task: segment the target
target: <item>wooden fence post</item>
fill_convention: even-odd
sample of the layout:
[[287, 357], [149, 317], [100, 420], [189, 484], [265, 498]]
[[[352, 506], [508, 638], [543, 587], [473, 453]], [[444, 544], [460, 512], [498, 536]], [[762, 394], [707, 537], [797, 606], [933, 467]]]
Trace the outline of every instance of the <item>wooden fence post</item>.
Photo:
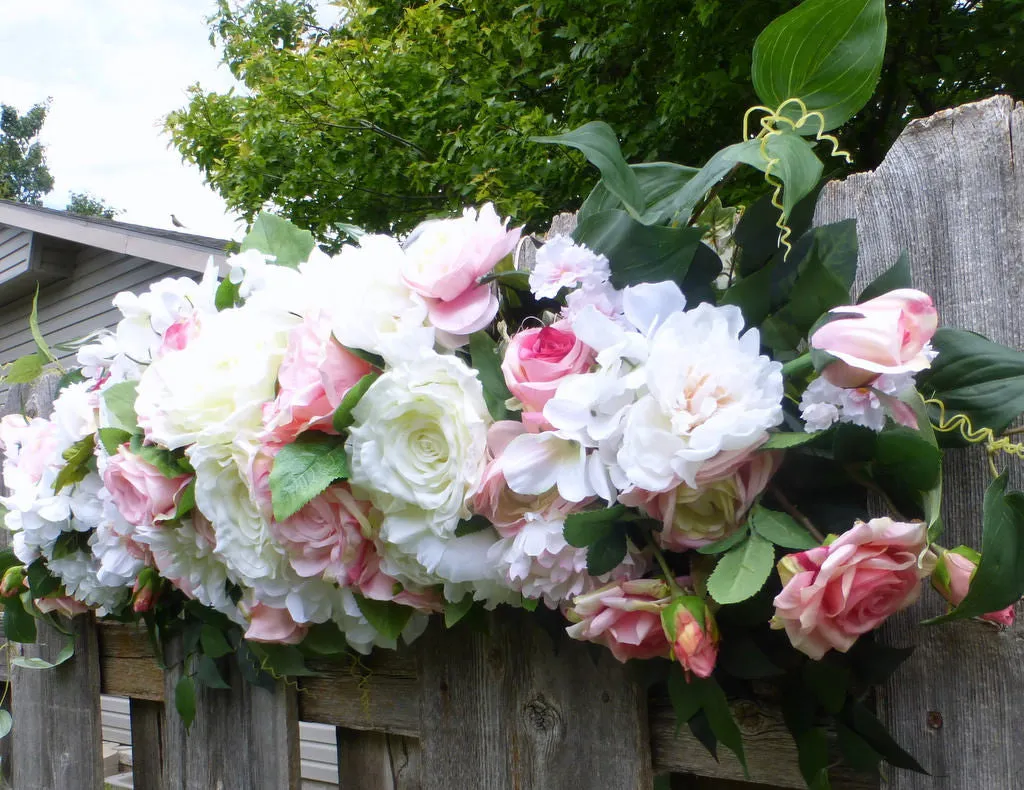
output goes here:
[[[891, 266], [904, 249], [910, 253], [915, 286], [934, 296], [942, 323], [974, 330], [1015, 348], [1024, 348], [1024, 170], [1019, 167], [1014, 143], [1024, 140], [1024, 108], [1004, 96], [941, 112], [908, 126], [877, 170], [827, 185], [819, 198], [815, 222], [822, 224], [857, 218], [862, 284]], [[1024, 630], [1020, 625], [1004, 631], [976, 621], [918, 628], [919, 620], [944, 611], [942, 599], [927, 591], [919, 604], [891, 621], [884, 636], [896, 645], [918, 644], [914, 655], [879, 694], [880, 713], [892, 733], [934, 776], [891, 770], [888, 786], [894, 790], [1021, 787], [1024, 759], [1019, 734], [1024, 711]], [[944, 468], [944, 547], [965, 543], [980, 548], [982, 497], [990, 478], [983, 451], [975, 448], [950, 454]], [[1012, 486], [1020, 488], [1024, 482], [1019, 463], [1010, 462]]]
[[[54, 670], [30, 670], [14, 667], [11, 675], [13, 727], [12, 733], [13, 781], [17, 790], [52, 790], [56, 788], [100, 788], [103, 782], [100, 716], [100, 674], [97, 632], [94, 618], [90, 615], [73, 618], [72, 627], [76, 654]], [[5, 408], [0, 414], [23, 413], [30, 417], [50, 415], [59, 376], [49, 374], [31, 385], [17, 385], [9, 391]], [[38, 623], [38, 644], [18, 647], [16, 654], [54, 661], [68, 638], [49, 626]]]

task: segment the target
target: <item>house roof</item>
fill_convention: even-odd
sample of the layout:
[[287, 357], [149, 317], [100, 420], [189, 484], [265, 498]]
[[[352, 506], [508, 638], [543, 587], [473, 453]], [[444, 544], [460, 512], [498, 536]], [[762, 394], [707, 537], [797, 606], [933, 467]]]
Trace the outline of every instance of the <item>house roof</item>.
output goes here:
[[146, 259], [197, 272], [204, 271], [211, 255], [219, 269], [225, 261], [225, 249], [230, 242], [226, 240], [148, 227], [94, 217], [81, 216], [64, 211], [0, 200], [0, 224], [7, 225], [72, 242]]

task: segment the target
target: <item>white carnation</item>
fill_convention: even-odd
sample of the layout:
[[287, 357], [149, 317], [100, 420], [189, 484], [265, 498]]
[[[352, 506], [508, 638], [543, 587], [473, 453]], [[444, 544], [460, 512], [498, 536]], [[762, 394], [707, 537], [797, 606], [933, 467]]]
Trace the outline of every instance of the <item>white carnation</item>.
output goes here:
[[868, 387], [842, 388], [830, 383], [823, 377], [816, 378], [806, 389], [801, 399], [800, 408], [807, 432], [825, 430], [837, 422], [854, 424], [880, 432], [885, 426], [887, 415], [886, 406], [879, 394], [900, 398], [914, 387], [913, 374], [882, 374]]
[[535, 265], [529, 276], [529, 284], [532, 291], [538, 298], [554, 298], [562, 288], [573, 288], [580, 286], [584, 289], [596, 288], [607, 282], [610, 277], [610, 265], [607, 256], [595, 253], [585, 246], [573, 242], [568, 236], [555, 236], [544, 244], [537, 252]]

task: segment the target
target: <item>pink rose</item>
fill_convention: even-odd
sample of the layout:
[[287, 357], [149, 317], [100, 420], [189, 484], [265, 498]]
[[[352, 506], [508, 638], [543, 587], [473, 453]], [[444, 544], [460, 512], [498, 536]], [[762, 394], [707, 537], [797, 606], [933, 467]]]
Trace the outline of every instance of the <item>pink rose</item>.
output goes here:
[[512, 252], [519, 240], [521, 229], [507, 230], [491, 203], [482, 206], [479, 214], [468, 207], [461, 218], [429, 221], [420, 224], [410, 235], [405, 249], [406, 255], [403, 267], [403, 277], [407, 285], [425, 299], [429, 321], [439, 332], [439, 340], [450, 347], [457, 347], [465, 343], [468, 335], [487, 326], [496, 315], [498, 304], [496, 293], [490, 284], [480, 285], [477, 279], [489, 273], [500, 260]]
[[4, 471], [8, 488], [14, 490], [26, 485], [33, 485], [39, 482], [47, 465], [52, 461], [60, 461], [56, 454], [57, 444], [57, 432], [55, 424], [49, 420], [40, 418], [29, 419], [19, 414], [9, 414], [0, 419], [0, 450], [5, 454]]
[[717, 658], [719, 638], [719, 630], [712, 614], [702, 598], [686, 594], [674, 600], [663, 612], [663, 625], [670, 642], [672, 657], [681, 664], [684, 670], [702, 678], [708, 678], [714, 670]]
[[892, 614], [913, 604], [920, 595], [920, 581], [933, 571], [937, 557], [928, 549], [927, 528], [923, 522], [904, 523], [878, 517], [866, 523], [858, 521], [853, 528], [827, 545], [784, 557], [777, 566], [784, 588], [775, 599], [776, 614], [772, 621], [772, 628], [784, 628], [795, 647], [817, 661], [832, 648], [846, 653], [859, 636], [875, 629]]
[[932, 359], [927, 347], [937, 328], [937, 313], [931, 298], [925, 293], [912, 289], [898, 289], [858, 305], [834, 307], [829, 313], [855, 316], [835, 319], [820, 327], [810, 338], [812, 348], [827, 352], [838, 360], [824, 368], [823, 376], [834, 385], [846, 388], [865, 386], [882, 374], [913, 373], [929, 368]]
[[192, 479], [187, 473], [170, 479], [156, 468], [129, 451], [127, 447], [122, 445], [114, 456], [110, 457], [103, 474], [104, 485], [111, 495], [112, 501], [126, 521], [134, 526], [150, 526], [157, 521], [173, 517], [179, 496]]
[[502, 454], [511, 440], [527, 430], [522, 424], [514, 421], [498, 421], [488, 429], [488, 449], [491, 459], [487, 465], [480, 485], [472, 501], [472, 511], [490, 521], [504, 538], [512, 536], [522, 527], [528, 514], [535, 514], [546, 520], [557, 519], [581, 508], [586, 502], [570, 503], [559, 496], [556, 487], [540, 495], [522, 495], [512, 491], [505, 479], [502, 458]]
[[251, 606], [249, 626], [243, 637], [251, 641], [294, 645], [300, 643], [308, 631], [308, 626], [297, 624], [291, 616], [287, 609], [270, 607], [260, 603]]
[[382, 601], [391, 601], [427, 614], [443, 612], [444, 608], [444, 601], [437, 589], [428, 589], [416, 590], [402, 585], [395, 579], [380, 569], [380, 555], [375, 551], [368, 553], [360, 577], [354, 581], [354, 585], [363, 596], [370, 599]]
[[361, 378], [374, 370], [373, 366], [344, 348], [332, 336], [330, 323], [322, 314], [306, 318], [301, 325], [291, 331], [287, 350], [278, 373], [278, 398], [264, 406], [264, 441], [282, 444], [288, 443], [305, 430], [313, 429], [335, 434], [332, 423], [333, 415], [345, 395]]
[[617, 660], [624, 662], [630, 659], [645, 659], [670, 656], [670, 646], [662, 625], [661, 612], [671, 601], [669, 585], [660, 579], [641, 579], [608, 584], [590, 593], [575, 597], [571, 608], [565, 614], [573, 624], [566, 629], [570, 637], [578, 640], [595, 642], [609, 648]]
[[56, 613], [69, 618], [89, 612], [89, 608], [84, 604], [69, 596], [56, 597], [36, 598], [34, 602], [39, 611], [45, 613]]
[[[967, 595], [974, 575], [981, 558], [979, 553], [964, 545], [940, 554], [936, 569], [931, 578], [932, 586], [954, 607], [958, 606]], [[1011, 605], [1004, 609], [982, 615], [980, 619], [1006, 626], [1012, 626], [1015, 620], [1015, 606]]]
[[512, 395], [523, 404], [523, 423], [535, 432], [552, 427], [542, 416], [543, 407], [554, 395], [561, 380], [568, 375], [588, 372], [594, 360], [595, 352], [576, 337], [567, 321], [561, 321], [549, 326], [529, 329], [519, 332], [510, 339], [501, 367], [505, 381]]

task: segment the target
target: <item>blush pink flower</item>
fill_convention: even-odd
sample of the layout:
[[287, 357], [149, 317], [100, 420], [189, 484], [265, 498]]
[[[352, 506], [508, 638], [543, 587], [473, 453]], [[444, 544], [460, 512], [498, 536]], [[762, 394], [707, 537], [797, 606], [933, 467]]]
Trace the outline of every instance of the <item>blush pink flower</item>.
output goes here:
[[333, 415], [345, 395], [361, 378], [374, 370], [372, 365], [348, 351], [333, 338], [330, 323], [322, 314], [304, 318], [303, 323], [291, 331], [286, 352], [278, 373], [278, 394], [274, 401], [265, 405], [263, 413], [265, 441], [282, 444], [292, 442], [301, 432], [312, 429], [335, 434], [332, 424]]
[[244, 635], [245, 639], [258, 642], [266, 642], [292, 645], [300, 643], [308, 631], [308, 626], [298, 624], [294, 620], [287, 609], [271, 607], [259, 603], [251, 607], [249, 626]]
[[162, 342], [155, 356], [160, 357], [170, 352], [184, 349], [199, 333], [199, 324], [198, 311], [177, 321], [169, 326], [163, 335]]
[[931, 298], [925, 293], [912, 289], [898, 289], [857, 305], [834, 307], [829, 313], [845, 316], [822, 325], [810, 338], [812, 348], [826, 352], [837, 359], [824, 369], [823, 374], [831, 383], [844, 388], [865, 386], [882, 374], [914, 373], [929, 368], [931, 361], [928, 345], [937, 328], [937, 313]]
[[904, 523], [878, 517], [866, 523], [858, 521], [851, 529], [827, 545], [784, 557], [777, 566], [784, 588], [775, 599], [776, 614], [772, 621], [772, 628], [784, 628], [793, 646], [816, 661], [832, 648], [846, 653], [860, 636], [875, 629], [891, 615], [913, 604], [920, 595], [922, 579], [931, 574], [936, 564], [936, 556], [929, 550], [926, 525], [922, 522]]
[[498, 308], [497, 294], [491, 284], [480, 285], [477, 279], [489, 273], [500, 260], [512, 252], [520, 238], [521, 228], [507, 230], [506, 225], [498, 216], [492, 204], [488, 203], [477, 212], [468, 207], [461, 218], [426, 221], [413, 230], [406, 244], [403, 277], [406, 285], [426, 300], [429, 321], [439, 332], [439, 339], [450, 347], [457, 347], [465, 342], [468, 335], [487, 326], [495, 316]]
[[364, 597], [374, 600], [394, 602], [427, 614], [443, 612], [444, 600], [437, 589], [426, 588], [417, 590], [401, 584], [393, 577], [385, 573], [380, 566], [380, 557], [376, 550], [368, 553], [360, 576], [352, 583]]
[[56, 455], [57, 443], [57, 429], [54, 423], [47, 419], [35, 418], [29, 419], [19, 414], [11, 414], [0, 418], [0, 448], [5, 456], [4, 471], [7, 487], [13, 490], [26, 486], [31, 486], [39, 482], [47, 465], [52, 461], [59, 460]]
[[670, 646], [662, 624], [661, 613], [671, 600], [669, 585], [660, 579], [639, 579], [608, 584], [590, 593], [576, 597], [566, 616], [573, 624], [566, 629], [571, 638], [583, 641], [591, 641], [608, 647], [618, 661], [624, 662], [630, 659], [645, 659], [670, 656]]
[[[971, 582], [981, 558], [979, 553], [964, 545], [941, 553], [936, 569], [931, 578], [932, 586], [954, 607], [958, 606], [968, 594]], [[1015, 606], [1011, 605], [1003, 609], [981, 615], [980, 619], [1006, 626], [1012, 626], [1015, 620]]]
[[75, 599], [69, 596], [62, 596], [60, 597], [54, 597], [38, 598], [34, 600], [36, 606], [42, 613], [56, 613], [69, 618], [89, 612], [89, 607]]
[[672, 656], [687, 673], [691, 672], [698, 677], [707, 678], [713, 673], [717, 659], [719, 639], [719, 631], [715, 620], [705, 601], [700, 596], [684, 595], [677, 598], [664, 610], [662, 619], [665, 632], [670, 642]]
[[522, 422], [532, 431], [544, 430], [551, 427], [542, 414], [544, 406], [554, 395], [561, 380], [569, 375], [588, 372], [595, 358], [595, 351], [582, 343], [572, 331], [568, 321], [561, 321], [549, 326], [523, 330], [510, 339], [501, 367], [505, 381], [511, 393], [523, 406]]
[[186, 474], [170, 478], [122, 445], [115, 455], [111, 456], [103, 473], [104, 485], [109, 492], [114, 505], [127, 522], [134, 526], [149, 526], [160, 520], [168, 519], [174, 515], [179, 497], [191, 480], [191, 476]]

